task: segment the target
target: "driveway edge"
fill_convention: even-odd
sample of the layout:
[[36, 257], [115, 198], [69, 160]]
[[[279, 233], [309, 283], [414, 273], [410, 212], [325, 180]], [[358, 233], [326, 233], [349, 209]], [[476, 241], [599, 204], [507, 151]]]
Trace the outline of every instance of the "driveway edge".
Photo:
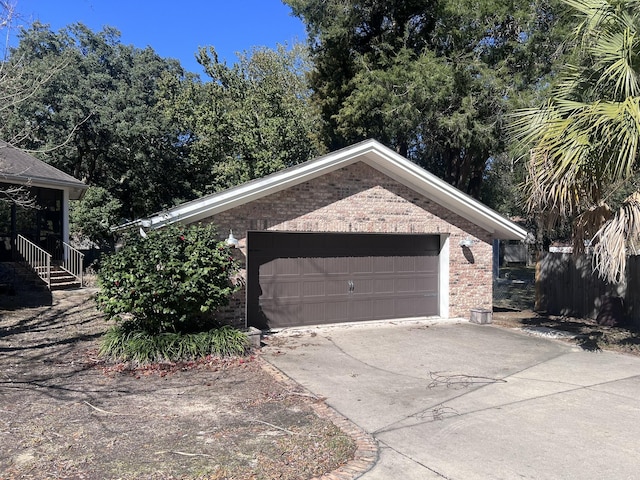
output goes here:
[[[372, 468], [378, 462], [378, 444], [372, 436], [328, 405], [322, 400], [313, 403], [313, 409], [317, 415], [330, 421], [353, 439], [356, 445], [356, 449], [353, 459], [336, 470], [318, 477], [314, 477], [310, 480], [350, 480], [358, 478]], [[293, 380], [276, 367], [259, 356], [261, 367], [277, 379], [284, 383], [304, 389], [311, 397], [315, 396], [301, 385]]]

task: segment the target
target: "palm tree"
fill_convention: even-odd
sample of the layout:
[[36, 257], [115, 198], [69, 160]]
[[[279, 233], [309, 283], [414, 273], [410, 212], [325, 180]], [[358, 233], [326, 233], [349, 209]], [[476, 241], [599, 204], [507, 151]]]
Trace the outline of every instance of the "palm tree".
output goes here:
[[[541, 107], [522, 110], [515, 114], [512, 125], [517, 141], [530, 151], [528, 178], [525, 185], [529, 213], [543, 215], [549, 228], [562, 220], [572, 220], [575, 249], [582, 251], [586, 242], [594, 247], [594, 266], [602, 278], [613, 283], [625, 282], [626, 254], [633, 253], [640, 231], [640, 194], [637, 183], [640, 130], [640, 0], [561, 0], [575, 13], [578, 20], [571, 39], [576, 49], [575, 64], [565, 66], [549, 100]], [[613, 206], [617, 195], [630, 192], [616, 210]]]

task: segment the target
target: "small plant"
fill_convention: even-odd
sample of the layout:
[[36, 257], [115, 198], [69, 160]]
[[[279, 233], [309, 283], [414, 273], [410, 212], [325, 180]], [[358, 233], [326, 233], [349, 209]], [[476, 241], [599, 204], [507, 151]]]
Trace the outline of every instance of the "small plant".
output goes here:
[[229, 326], [224, 326], [203, 332], [183, 334], [175, 333], [163, 333], [153, 335], [140, 330], [128, 331], [120, 326], [114, 326], [105, 333], [100, 349], [100, 355], [113, 357], [123, 361], [131, 361], [139, 363], [166, 361], [190, 360], [209, 355], [224, 356], [241, 355], [245, 354], [248, 348], [248, 339], [242, 332]]
[[210, 354], [236, 354], [246, 351], [246, 344], [236, 339], [236, 333], [244, 338], [244, 334], [228, 327], [220, 327], [214, 320], [214, 311], [228, 304], [229, 298], [237, 289], [229, 279], [239, 268], [227, 245], [217, 240], [215, 228], [210, 225], [170, 226], [148, 232], [147, 236], [132, 235], [125, 240], [125, 247], [103, 260], [98, 276], [100, 289], [97, 298], [98, 307], [117, 325], [108, 332], [103, 341], [101, 352], [115, 357], [147, 361], [160, 359], [181, 359]]

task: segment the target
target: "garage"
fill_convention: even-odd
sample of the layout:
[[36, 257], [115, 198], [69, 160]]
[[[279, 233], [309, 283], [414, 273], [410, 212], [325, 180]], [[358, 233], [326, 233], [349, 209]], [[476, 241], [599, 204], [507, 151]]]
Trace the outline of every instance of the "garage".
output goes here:
[[342, 233], [313, 233], [256, 231], [248, 232], [247, 313], [249, 325], [262, 329], [384, 319], [432, 316], [439, 315], [438, 272], [440, 241], [439, 235]]
[[191, 201], [130, 225], [136, 228], [151, 229], [174, 223], [211, 222], [217, 226], [220, 239], [226, 239], [241, 267], [232, 280], [239, 287], [227, 306], [216, 313], [218, 321], [243, 328], [250, 326], [265, 329], [344, 322], [436, 316], [443, 318], [467, 318], [473, 308], [492, 308], [493, 242], [499, 239], [520, 241], [527, 237], [524, 229], [375, 140], [364, 141], [267, 176]]

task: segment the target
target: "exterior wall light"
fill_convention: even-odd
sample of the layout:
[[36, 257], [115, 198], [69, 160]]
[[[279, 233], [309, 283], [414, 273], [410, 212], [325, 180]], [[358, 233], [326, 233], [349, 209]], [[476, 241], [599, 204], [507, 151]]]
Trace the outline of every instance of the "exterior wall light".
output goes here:
[[459, 245], [464, 248], [469, 248], [473, 246], [475, 242], [470, 238], [468, 237], [460, 241]]
[[226, 244], [232, 248], [238, 248], [239, 244], [239, 242], [233, 235], [232, 230], [230, 230], [230, 232], [229, 236], [226, 241]]

